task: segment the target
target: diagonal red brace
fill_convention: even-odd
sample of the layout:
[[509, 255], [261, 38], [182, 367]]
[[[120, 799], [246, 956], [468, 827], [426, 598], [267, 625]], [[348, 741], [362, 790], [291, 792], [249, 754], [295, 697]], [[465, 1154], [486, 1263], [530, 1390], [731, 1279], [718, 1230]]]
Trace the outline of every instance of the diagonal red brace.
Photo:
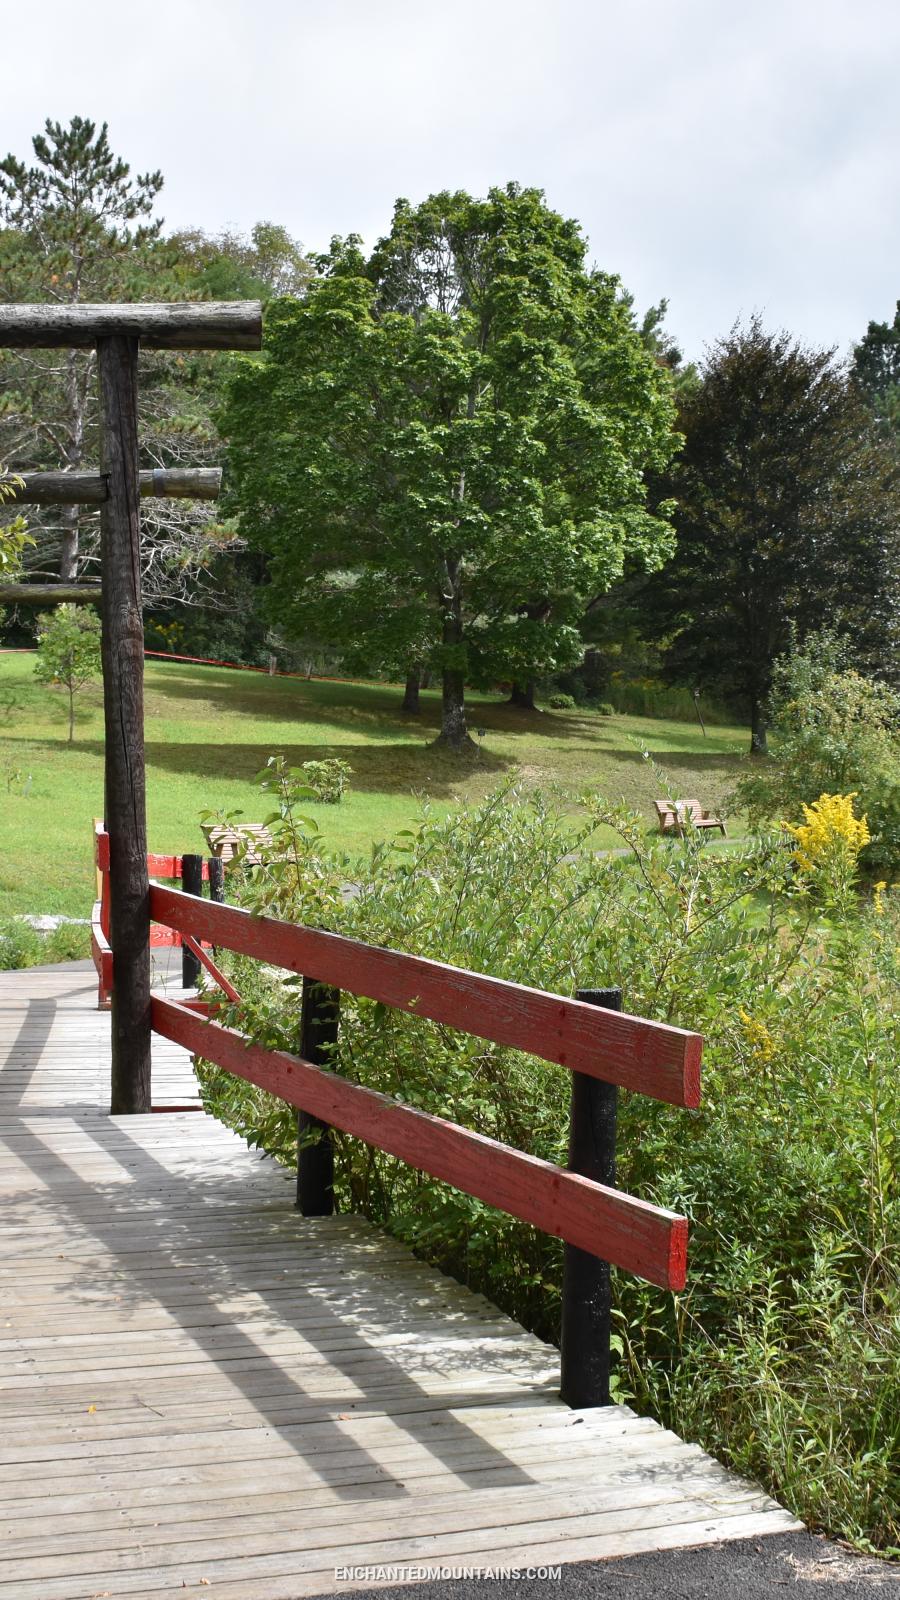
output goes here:
[[226, 977], [221, 972], [200, 944], [187, 934], [182, 933], [182, 942], [190, 949], [230, 1000], [234, 1003], [240, 1003], [241, 998], [239, 994]]

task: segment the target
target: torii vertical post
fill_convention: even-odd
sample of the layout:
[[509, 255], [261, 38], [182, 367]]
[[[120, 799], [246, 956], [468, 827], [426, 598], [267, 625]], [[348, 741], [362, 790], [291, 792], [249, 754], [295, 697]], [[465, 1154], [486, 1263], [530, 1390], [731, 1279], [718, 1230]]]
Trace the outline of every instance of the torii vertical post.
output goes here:
[[108, 495], [101, 508], [102, 634], [105, 734], [105, 820], [110, 842], [110, 904], [113, 957], [111, 1113], [149, 1112], [151, 1105], [150, 934], [143, 720], [143, 644], [137, 395], [138, 340], [118, 334], [97, 339], [101, 435], [101, 472], [107, 477]]
[[261, 343], [261, 308], [257, 302], [105, 305], [9, 305], [0, 307], [0, 347], [98, 347], [103, 492], [101, 500], [101, 599], [105, 726], [105, 806], [110, 845], [110, 938], [113, 954], [111, 1113], [147, 1112], [151, 1109], [150, 1046], [149, 882], [147, 873], [143, 709], [143, 630], [141, 584], [138, 447], [137, 374], [139, 344], [158, 349], [258, 349]]

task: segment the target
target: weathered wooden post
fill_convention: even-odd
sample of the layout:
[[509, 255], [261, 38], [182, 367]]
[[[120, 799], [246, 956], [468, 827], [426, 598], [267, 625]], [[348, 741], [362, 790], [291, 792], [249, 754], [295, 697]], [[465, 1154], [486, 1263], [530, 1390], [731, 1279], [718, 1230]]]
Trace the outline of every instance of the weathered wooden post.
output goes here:
[[[609, 1263], [568, 1243], [564, 1252], [561, 1354], [561, 1398], [574, 1409], [609, 1405], [610, 1401], [611, 1276]], [[569, 1158], [569, 1170], [614, 1188], [616, 1165], [617, 1086], [575, 1071], [572, 1075]], [[576, 999], [610, 1010], [622, 1011], [622, 990], [616, 988], [596, 990], [578, 989]]]
[[109, 490], [101, 508], [102, 632], [105, 738], [105, 820], [110, 839], [110, 904], [113, 959], [111, 1112], [120, 1114], [151, 1109], [149, 913], [143, 723], [143, 623], [140, 537], [137, 390], [138, 342], [135, 337], [116, 335], [97, 339], [100, 410], [101, 469]]
[[[330, 1129], [317, 1118], [301, 1110], [298, 1114], [298, 1156], [297, 1205], [304, 1217], [332, 1215], [334, 1208], [333, 1184], [334, 1154]], [[330, 1066], [339, 1028], [340, 991], [323, 985], [304, 975], [302, 994], [300, 1056], [314, 1065]]]
[[33, 499], [84, 500], [101, 505], [101, 601], [105, 723], [105, 811], [110, 843], [110, 937], [113, 953], [111, 1112], [145, 1112], [151, 1109], [150, 1059], [149, 894], [146, 854], [143, 712], [143, 645], [139, 502], [142, 493], [208, 493], [213, 483], [188, 485], [180, 473], [140, 475], [138, 461], [137, 367], [139, 344], [156, 349], [258, 349], [261, 343], [261, 307], [255, 302], [168, 304], [0, 305], [0, 347], [97, 347], [100, 393], [101, 473], [85, 475], [93, 481], [72, 487], [32, 482]]
[[[203, 894], [203, 856], [198, 854], [184, 854], [181, 859], [182, 872], [181, 885], [184, 892], [201, 898]], [[195, 953], [187, 944], [182, 944], [182, 988], [187, 989], [195, 988], [199, 980], [201, 964]]]
[[225, 885], [224, 862], [221, 856], [213, 855], [207, 858], [210, 901], [225, 904]]

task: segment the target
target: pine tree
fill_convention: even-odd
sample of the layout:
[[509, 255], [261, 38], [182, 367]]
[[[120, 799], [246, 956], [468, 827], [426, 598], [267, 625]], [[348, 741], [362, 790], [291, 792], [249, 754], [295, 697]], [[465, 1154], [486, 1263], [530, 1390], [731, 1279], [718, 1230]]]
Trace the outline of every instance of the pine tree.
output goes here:
[[[0, 299], [7, 301], [68, 302], [140, 299], [157, 277], [163, 259], [158, 249], [162, 221], [151, 216], [163, 181], [159, 171], [132, 178], [127, 163], [111, 151], [106, 123], [98, 130], [93, 122], [76, 116], [67, 127], [47, 119], [44, 132], [33, 139], [35, 163], [29, 167], [10, 153], [0, 164], [0, 218], [6, 226], [0, 237]], [[0, 450], [7, 461], [20, 469], [50, 467], [77, 469], [95, 458], [95, 352], [74, 351], [1, 352], [0, 373], [5, 391], [0, 412]], [[45, 556], [53, 543], [59, 544], [59, 576], [71, 582], [78, 573], [80, 508], [72, 506], [57, 510], [55, 531], [42, 543]]]
[[641, 609], [648, 628], [667, 644], [665, 662], [672, 678], [731, 697], [750, 719], [752, 751], [766, 750], [766, 708], [775, 660], [798, 638], [827, 624], [851, 640], [858, 662], [870, 671], [883, 672], [896, 649], [900, 576], [900, 491], [895, 455], [876, 435], [855, 387], [829, 351], [809, 350], [784, 333], [769, 334], [755, 318], [746, 328], [737, 327], [714, 346], [695, 383], [680, 390], [679, 424], [687, 442], [663, 488], [676, 498], [676, 557], [644, 590]]

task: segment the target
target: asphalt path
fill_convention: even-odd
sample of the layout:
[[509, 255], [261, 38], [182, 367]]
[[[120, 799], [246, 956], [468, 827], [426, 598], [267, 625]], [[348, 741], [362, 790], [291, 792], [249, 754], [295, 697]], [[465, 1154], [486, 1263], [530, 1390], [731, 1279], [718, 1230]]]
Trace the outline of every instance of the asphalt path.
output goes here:
[[823, 1538], [800, 1532], [606, 1561], [562, 1565], [560, 1578], [471, 1580], [463, 1577], [367, 1589], [358, 1582], [338, 1583], [338, 1592], [352, 1595], [353, 1600], [482, 1600], [498, 1600], [498, 1592], [516, 1595], [516, 1600], [789, 1600], [900, 1600], [900, 1564], [865, 1558]]

